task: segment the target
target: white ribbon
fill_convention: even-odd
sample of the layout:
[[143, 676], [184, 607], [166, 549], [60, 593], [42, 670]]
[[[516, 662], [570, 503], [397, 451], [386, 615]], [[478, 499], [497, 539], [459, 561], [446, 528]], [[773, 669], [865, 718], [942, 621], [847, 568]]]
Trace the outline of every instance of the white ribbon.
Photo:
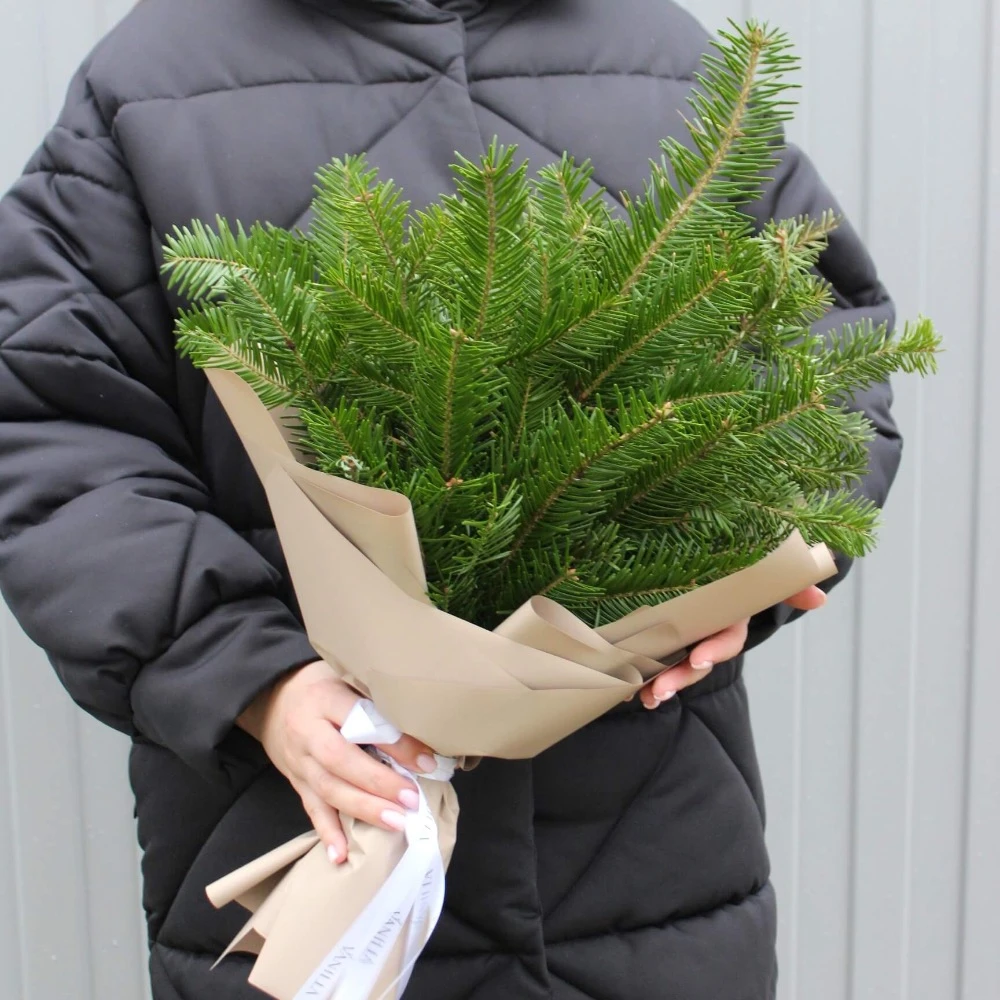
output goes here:
[[[401, 934], [406, 933], [400, 974], [376, 1000], [405, 991], [414, 965], [438, 921], [443, 907], [445, 876], [436, 823], [425, 796], [413, 774], [375, 748], [377, 758], [417, 785], [420, 803], [416, 811], [407, 813], [404, 835], [408, 847], [386, 881], [295, 996], [295, 1000], [368, 1000]], [[403, 734], [380, 715], [372, 702], [364, 698], [355, 705], [340, 731], [347, 741], [361, 745], [397, 743]], [[421, 777], [447, 781], [453, 776], [455, 761], [435, 755], [439, 768], [432, 774]]]

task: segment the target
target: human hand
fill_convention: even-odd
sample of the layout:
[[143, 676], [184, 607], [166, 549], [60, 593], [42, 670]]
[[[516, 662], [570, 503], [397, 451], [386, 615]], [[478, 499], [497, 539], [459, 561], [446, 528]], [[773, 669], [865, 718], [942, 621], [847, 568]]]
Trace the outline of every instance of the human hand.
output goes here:
[[[653, 709], [675, 696], [677, 692], [706, 678], [714, 665], [734, 658], [742, 651], [747, 639], [749, 619], [745, 619], [702, 641], [692, 648], [687, 658], [675, 666], [667, 669], [645, 685], [640, 692], [640, 699], [646, 709]], [[817, 609], [825, 604], [827, 598], [824, 592], [813, 585], [783, 602], [796, 609], [804, 611]]]
[[[333, 862], [343, 863], [347, 858], [347, 842], [340, 821], [339, 812], [389, 830], [403, 830], [405, 820], [404, 811], [418, 808], [418, 793], [413, 784], [341, 736], [339, 728], [361, 696], [344, 682], [326, 662], [319, 660], [293, 672], [263, 694], [237, 719], [239, 725], [260, 741], [273, 764], [291, 782]], [[438, 767], [432, 751], [422, 743], [406, 735], [399, 742], [379, 748], [414, 773], [430, 773]]]

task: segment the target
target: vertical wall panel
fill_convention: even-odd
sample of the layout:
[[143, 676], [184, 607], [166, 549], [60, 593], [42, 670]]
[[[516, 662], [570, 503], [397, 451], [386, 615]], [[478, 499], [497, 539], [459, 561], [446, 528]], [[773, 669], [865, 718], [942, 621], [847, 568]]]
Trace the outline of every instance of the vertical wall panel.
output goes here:
[[46, 120], [53, 118], [63, 103], [66, 86], [65, 74], [73, 72], [98, 36], [100, 29], [99, 11], [95, 2], [75, 2], [71, 0], [52, 0], [37, 5], [39, 12], [40, 46], [46, 71]]
[[94, 1000], [120, 996], [129, 1000], [139, 1000], [146, 977], [144, 928], [137, 917], [137, 902], [140, 898], [139, 880], [134, 861], [137, 852], [134, 826], [132, 822], [133, 799], [124, 777], [124, 738], [87, 716], [81, 716], [79, 729], [80, 793], [83, 827], [84, 871], [87, 899], [87, 918], [90, 949], [92, 992]]
[[13, 625], [8, 614], [4, 610], [0, 615], [0, 729], [3, 737], [0, 741], [0, 753], [3, 759], [0, 769], [0, 967], [5, 970], [4, 979], [0, 981], [0, 999], [9, 1000], [23, 996], [23, 960], [26, 946], [22, 899], [22, 885], [19, 877], [20, 863], [14, 820], [14, 807], [16, 788], [14, 781], [14, 736], [11, 724], [14, 710], [8, 683], [7, 661], [5, 653], [7, 629]]
[[23, 3], [18, 0], [0, 0], [0, 86], [5, 95], [17, 95], [18, 99], [5, 101], [3, 116], [5, 138], [0, 147], [0, 181], [5, 185], [17, 175], [30, 151], [44, 132], [46, 120], [47, 85], [41, 48], [42, 31], [40, 15], [41, 4]]
[[[851, 908], [850, 884], [845, 872], [849, 864], [852, 829], [852, 726], [856, 678], [853, 668], [855, 640], [854, 609], [857, 577], [845, 582], [821, 618], [799, 625], [805, 639], [799, 665], [802, 692], [801, 721], [795, 728], [800, 766], [793, 815], [798, 815], [794, 898], [778, 884], [782, 902], [781, 924], [795, 923], [795, 948], [783, 954], [783, 967], [789, 971], [781, 980], [781, 997], [793, 1000], [806, 997], [841, 998], [847, 993], [850, 945], [848, 932]], [[768, 703], [758, 698], [755, 687], [755, 724], [779, 726], [781, 720], [769, 719]], [[751, 671], [770, 670], [765, 650], [749, 662]]]
[[[125, 768], [126, 740], [80, 714], [62, 691], [48, 663], [3, 610], [0, 652], [0, 743], [3, 755], [0, 777], [0, 1000], [140, 1000], [145, 991], [145, 957], [139, 913], [135, 838]], [[0, 189], [12, 182], [62, 105], [68, 79], [99, 35], [131, 6], [122, 0], [49, 0], [37, 3], [0, 0], [0, 91], [17, 97], [4, 103], [0, 161]]]
[[981, 4], [883, 3], [876, 5], [871, 131], [871, 242], [904, 315], [923, 309], [938, 317], [950, 340], [944, 377], [927, 384], [903, 383], [899, 411], [910, 442], [903, 482], [891, 509], [886, 548], [868, 567], [862, 624], [861, 679], [854, 938], [856, 996], [903, 999], [946, 996], [954, 991], [957, 966], [964, 720], [969, 589], [970, 502], [976, 417], [971, 408], [976, 370], [974, 316], [978, 271], [970, 265], [978, 231], [981, 92], [971, 87], [958, 103], [946, 80], [976, 79], [981, 50], [965, 40], [982, 32]]
[[[904, 316], [924, 311], [938, 319], [950, 347], [940, 377], [923, 385], [901, 379], [896, 410], [907, 440], [905, 462], [890, 501], [880, 550], [841, 587], [828, 608], [771, 640], [751, 657], [748, 673], [760, 755], [768, 792], [769, 838], [780, 905], [781, 1000], [992, 1000], [1000, 995], [1000, 960], [992, 916], [1000, 889], [1000, 730], [995, 721], [1000, 695], [993, 610], [1000, 601], [993, 565], [1000, 555], [995, 499], [1000, 490], [1000, 184], [1000, 27], [996, 0], [690, 0], [685, 4], [710, 27], [753, 14], [788, 29], [805, 59], [799, 115], [788, 131], [810, 154], [871, 247]], [[48, 666], [4, 611], [0, 643], [0, 1000], [140, 1000], [147, 992], [130, 796], [125, 778], [126, 740], [79, 715], [60, 689]], [[4, 106], [0, 189], [13, 180], [60, 105], [69, 75], [98, 36], [129, 10], [129, 0], [0, 0], [0, 92], [18, 95]]]
[[[922, 262], [923, 297], [917, 306], [941, 320], [949, 341], [944, 377], [926, 383], [921, 431], [924, 478], [919, 487], [920, 517], [917, 556], [920, 568], [916, 610], [916, 673], [911, 727], [912, 823], [912, 865], [908, 872], [909, 930], [908, 1000], [936, 1000], [955, 991], [959, 969], [964, 787], [972, 596], [972, 529], [979, 415], [976, 411], [981, 290], [982, 166], [986, 152], [983, 131], [985, 96], [982, 86], [985, 51], [980, 41], [987, 26], [987, 0], [959, 0], [944, 7], [934, 3], [929, 10], [931, 51], [928, 67], [930, 84], [924, 189], [927, 206]], [[969, 80], [967, 91], [958, 101], [952, 81]]]
[[1000, 890], [1000, 741], [997, 737], [997, 712], [1000, 696], [995, 610], [1000, 604], [1000, 593], [995, 566], [1000, 550], [1000, 523], [996, 515], [1000, 486], [1000, 455], [996, 430], [1000, 422], [1000, 314], [1000, 4], [992, 0], [989, 23], [982, 36], [986, 59], [983, 76], [987, 102], [983, 110], [981, 131], [989, 144], [982, 166], [981, 188], [980, 293], [978, 299], [979, 344], [981, 352], [977, 398], [981, 411], [975, 463], [979, 475], [975, 493], [972, 606], [976, 611], [968, 656], [973, 669], [969, 706], [968, 772], [964, 786], [967, 814], [964, 870], [959, 1000], [975, 1000], [1000, 996], [1000, 950], [997, 946], [995, 909]]
[[58, 692], [43, 659], [19, 631], [8, 627], [3, 654], [8, 669], [6, 690], [13, 709], [10, 715], [10, 733], [14, 744], [13, 771], [14, 802], [12, 812], [22, 931], [26, 944], [22, 971], [24, 1000], [91, 1000], [90, 949], [84, 859], [77, 739], [77, 715], [69, 701]]

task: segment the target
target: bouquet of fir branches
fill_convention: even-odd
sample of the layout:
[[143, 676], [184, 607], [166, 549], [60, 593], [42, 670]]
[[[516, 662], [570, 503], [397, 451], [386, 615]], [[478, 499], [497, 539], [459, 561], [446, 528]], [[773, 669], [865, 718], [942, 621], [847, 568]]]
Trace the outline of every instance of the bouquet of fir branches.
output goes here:
[[687, 144], [667, 139], [642, 194], [625, 200], [625, 217], [616, 217], [591, 185], [591, 168], [566, 157], [531, 176], [513, 148], [493, 144], [481, 161], [456, 163], [457, 191], [415, 214], [391, 180], [381, 180], [362, 155], [335, 160], [319, 172], [310, 232], [194, 224], [169, 238], [164, 265], [175, 288], [195, 303], [179, 322], [180, 347], [197, 365], [238, 371], [269, 407], [293, 407], [301, 443], [320, 470], [404, 493], [412, 501], [433, 601], [454, 615], [490, 628], [534, 593], [549, 595], [592, 625], [719, 578], [755, 562], [793, 530], [854, 557], [871, 548], [878, 511], [850, 489], [866, 468], [869, 421], [844, 406], [853, 393], [897, 371], [931, 371], [938, 341], [925, 319], [899, 333], [863, 324], [821, 339], [809, 328], [832, 304], [831, 290], [815, 269], [835, 217], [782, 219], [757, 230], [743, 208], [759, 196], [778, 155], [789, 108], [785, 76], [795, 63], [784, 34], [754, 24], [724, 33], [698, 82]]

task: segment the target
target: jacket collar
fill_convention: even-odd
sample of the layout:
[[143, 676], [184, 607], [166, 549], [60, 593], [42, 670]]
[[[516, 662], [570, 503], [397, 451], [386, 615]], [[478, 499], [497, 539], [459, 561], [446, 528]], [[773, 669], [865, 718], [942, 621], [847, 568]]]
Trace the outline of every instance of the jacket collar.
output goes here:
[[345, 3], [358, 7], [378, 10], [389, 16], [409, 21], [420, 20], [444, 20], [447, 16], [456, 14], [467, 19], [480, 12], [487, 4], [487, 0], [309, 0], [313, 5], [321, 8], [332, 9], [343, 7]]

